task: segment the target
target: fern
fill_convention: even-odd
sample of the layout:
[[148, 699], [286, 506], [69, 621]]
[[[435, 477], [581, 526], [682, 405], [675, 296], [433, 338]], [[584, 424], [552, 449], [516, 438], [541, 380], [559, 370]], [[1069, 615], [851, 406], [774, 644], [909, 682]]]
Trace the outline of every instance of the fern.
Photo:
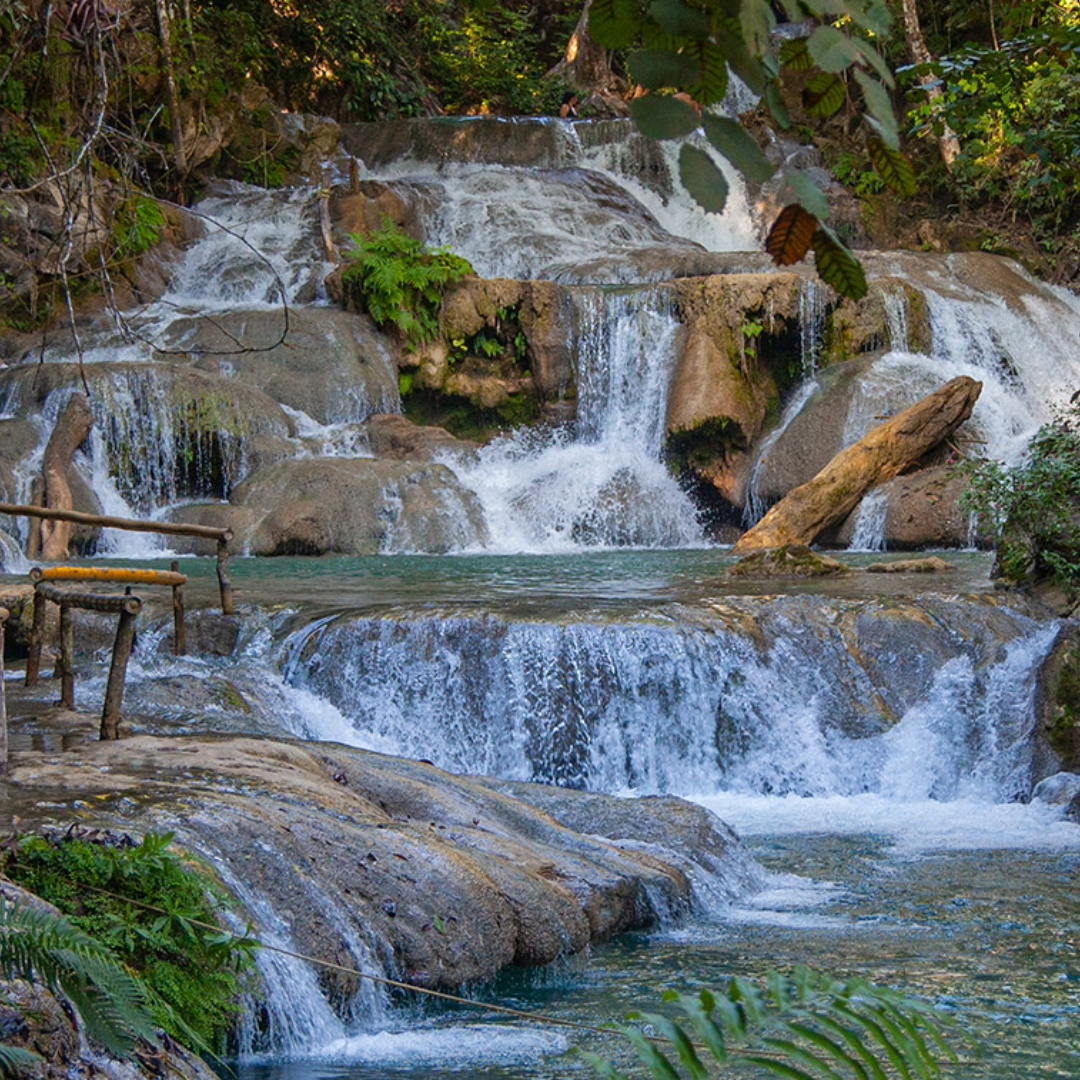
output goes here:
[[[19, 979], [42, 982], [53, 992], [65, 995], [77, 1011], [89, 1036], [117, 1056], [130, 1057], [137, 1038], [157, 1047], [158, 1039], [145, 986], [127, 971], [106, 947], [56, 913], [12, 904], [0, 898], [0, 973], [6, 980]], [[13, 1070], [27, 1059], [14, 1048], [5, 1047], [0, 1058], [0, 1071]]]
[[[770, 971], [763, 987], [736, 976], [720, 994], [703, 989], [696, 994], [665, 993], [662, 1000], [677, 1005], [683, 1013], [679, 1020], [653, 1013], [632, 1013], [628, 1018], [639, 1025], [620, 1027], [651, 1076], [660, 1080], [705, 1080], [710, 1075], [702, 1058], [726, 1064], [748, 1064], [789, 1080], [892, 1080], [896, 1078], [930, 1080], [941, 1076], [940, 1059], [957, 1060], [943, 1038], [941, 1016], [926, 1003], [860, 979], [841, 981], [799, 967], [789, 976]], [[592, 1053], [583, 1054], [600, 1076], [620, 1080], [620, 1075], [610, 1064]], [[647, 1035], [641, 1025], [650, 1027], [655, 1035]]]
[[349, 264], [343, 274], [343, 283], [358, 295], [367, 311], [379, 326], [392, 324], [400, 330], [407, 343], [414, 346], [433, 339], [438, 334], [438, 317], [444, 291], [448, 286], [475, 272], [467, 261], [444, 248], [431, 250], [399, 229], [385, 216], [381, 228], [370, 236], [352, 235], [353, 248], [346, 256]]

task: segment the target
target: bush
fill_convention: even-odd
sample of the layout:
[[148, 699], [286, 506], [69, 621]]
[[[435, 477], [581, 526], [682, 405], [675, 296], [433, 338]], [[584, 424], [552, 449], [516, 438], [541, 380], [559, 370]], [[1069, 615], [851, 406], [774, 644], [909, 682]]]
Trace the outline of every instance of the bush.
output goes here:
[[1070, 594], [1080, 591], [1080, 403], [1073, 403], [1037, 432], [1024, 460], [1012, 469], [995, 462], [977, 462], [964, 468], [971, 482], [962, 504], [976, 514], [980, 529], [995, 541], [997, 555], [994, 575], [1015, 583], [1050, 580], [1066, 589]]
[[429, 250], [421, 243], [401, 231], [388, 219], [384, 218], [382, 227], [370, 236], [352, 235], [353, 249], [346, 253], [347, 266], [343, 273], [343, 283], [347, 291], [356, 296], [378, 325], [396, 325], [411, 346], [434, 339], [438, 332], [438, 316], [446, 287], [475, 272], [467, 261], [444, 248]]
[[84, 931], [118, 956], [147, 988], [155, 1022], [179, 1041], [203, 1049], [218, 1050], [237, 1011], [242, 972], [251, 966], [251, 941], [211, 929], [226, 897], [200, 863], [171, 849], [172, 834], [149, 834], [137, 845], [126, 839], [110, 846], [60, 835], [24, 838], [5, 854], [2, 869], [10, 878], [58, 908], [78, 930]]

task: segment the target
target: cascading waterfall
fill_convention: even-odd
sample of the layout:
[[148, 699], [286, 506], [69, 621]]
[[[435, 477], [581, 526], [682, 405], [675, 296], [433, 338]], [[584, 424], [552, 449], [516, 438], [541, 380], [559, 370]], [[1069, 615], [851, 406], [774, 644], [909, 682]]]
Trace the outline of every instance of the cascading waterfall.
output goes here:
[[888, 508], [887, 492], [881, 488], [876, 488], [863, 497], [856, 513], [852, 538], [849, 545], [849, 550], [860, 552], [877, 552], [885, 550], [885, 530]]
[[576, 435], [562, 429], [549, 433], [524, 432], [497, 440], [480, 450], [474, 463], [454, 463], [455, 472], [482, 500], [496, 551], [564, 551], [590, 547], [671, 547], [700, 545], [702, 538], [695, 509], [660, 461], [666, 403], [681, 331], [668, 294], [661, 290], [575, 289], [574, 349], [578, 402]]
[[664, 792], [692, 795], [727, 790], [774, 795], [827, 796], [877, 792], [899, 798], [957, 799], [963, 792], [996, 802], [1027, 796], [1031, 781], [1035, 672], [1056, 638], [1058, 627], [983, 603], [923, 599], [906, 605], [905, 619], [924, 639], [917, 654], [890, 666], [877, 658], [899, 644], [897, 604], [792, 597], [732, 598], [713, 605], [711, 614], [673, 607], [619, 622], [581, 620], [536, 622], [448, 611], [435, 616], [402, 610], [377, 619], [345, 616], [307, 630], [287, 651], [286, 680], [327, 700], [356, 727], [353, 741], [429, 758], [444, 768], [607, 791]]

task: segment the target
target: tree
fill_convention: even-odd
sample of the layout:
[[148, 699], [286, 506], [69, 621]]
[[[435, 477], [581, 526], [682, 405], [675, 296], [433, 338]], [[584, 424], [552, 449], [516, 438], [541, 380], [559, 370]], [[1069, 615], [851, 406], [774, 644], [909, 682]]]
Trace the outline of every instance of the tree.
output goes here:
[[[781, 69], [807, 75], [802, 102], [807, 115], [822, 120], [836, 114], [853, 96], [859, 102], [868, 155], [883, 182], [903, 196], [915, 193], [914, 171], [900, 150], [899, 130], [890, 95], [896, 81], [878, 47], [890, 31], [892, 19], [884, 0], [781, 0], [784, 11], [793, 22], [812, 17], [817, 23], [806, 37], [787, 39], [774, 56], [771, 35], [777, 19], [768, 0], [601, 0], [592, 0], [589, 27], [593, 38], [608, 49], [626, 49], [629, 74], [645, 93], [632, 102], [631, 113], [639, 130], [656, 139], [680, 140], [680, 178], [691, 195], [709, 213], [723, 210], [728, 184], [707, 153], [687, 139], [703, 128], [705, 138], [751, 181], [762, 183], [776, 172], [752, 136], [736, 121], [715, 116], [705, 109], [723, 100], [732, 72], [758, 96], [773, 122], [782, 129], [791, 126], [780, 88]], [[813, 249], [818, 274], [840, 294], [858, 300], [868, 291], [861, 264], [827, 224], [829, 209], [825, 194], [806, 171], [785, 164], [782, 176], [791, 200], [771, 227], [766, 246], [778, 266], [794, 264]]]
[[[960, 151], [959, 142], [948, 121], [940, 117], [944, 103], [944, 92], [940, 83], [926, 67], [918, 77], [928, 96], [940, 130], [937, 135], [942, 161], [950, 171]], [[905, 41], [909, 60], [914, 65], [925, 66], [931, 64], [931, 57], [923, 38], [917, 7], [916, 0], [902, 0]]]

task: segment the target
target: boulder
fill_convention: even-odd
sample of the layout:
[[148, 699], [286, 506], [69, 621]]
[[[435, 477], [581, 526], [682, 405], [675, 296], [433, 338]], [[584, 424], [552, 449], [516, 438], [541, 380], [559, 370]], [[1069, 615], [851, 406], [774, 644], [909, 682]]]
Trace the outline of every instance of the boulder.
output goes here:
[[482, 510], [474, 494], [463, 488], [449, 469], [438, 464], [356, 459], [300, 459], [282, 462], [252, 476], [234, 494], [234, 502], [243, 507], [262, 511], [262, 519], [239, 540], [252, 555], [374, 554], [382, 552], [442, 552], [480, 545], [487, 536]]
[[[717, 880], [730, 902], [747, 888], [747, 857], [733, 834], [708, 812], [673, 799], [638, 800], [630, 814], [611, 797], [560, 791], [539, 810], [484, 781], [452, 776], [430, 765], [336, 745], [239, 738], [140, 737], [86, 744], [77, 753], [27, 752], [14, 761], [7, 781], [34, 814], [34, 791], [94, 807], [95, 825], [122, 822], [123, 830], [176, 830], [178, 842], [223, 868], [223, 877], [243, 882], [245, 894], [261, 897], [287, 926], [297, 952], [352, 966], [349, 941], [368, 941], [385, 966], [410, 983], [447, 990], [492, 977], [506, 964], [537, 965], [576, 953], [621, 931], [644, 928], [689, 911], [694, 901], [689, 872], [699, 866]], [[319, 977], [328, 996], [347, 1001], [358, 986], [354, 975], [323, 970]], [[43, 813], [54, 819], [62, 809], [55, 801]], [[191, 775], [201, 778], [193, 805]], [[263, 930], [254, 911], [256, 938]]]
[[[969, 482], [949, 465], [930, 467], [900, 476], [880, 486], [887, 501], [884, 535], [887, 548], [891, 550], [907, 550], [966, 547], [970, 542], [970, 514], [959, 504]], [[844, 520], [830, 537], [822, 537], [823, 542], [834, 542], [846, 547], [854, 534], [858, 512], [857, 508]]]
[[[394, 355], [386, 337], [376, 329], [370, 318], [329, 308], [290, 308], [287, 333], [279, 310], [232, 311], [216, 315], [213, 320], [200, 318], [175, 322], [170, 335], [171, 347], [184, 349], [196, 368], [238, 385], [256, 388], [281, 405], [301, 412], [321, 424], [361, 421], [373, 413], [397, 412], [399, 405]], [[236, 352], [238, 340], [253, 351]]]
[[416, 425], [401, 415], [387, 414], [370, 416], [364, 428], [371, 452], [380, 458], [415, 461], [431, 461], [434, 457], [447, 454], [465, 454], [475, 450], [479, 444], [457, 438], [441, 427]]
[[816, 577], [846, 575], [852, 571], [842, 562], [815, 552], [805, 545], [790, 544], [782, 547], [754, 553], [743, 558], [726, 572], [727, 578], [752, 580], [793, 577]]
[[816, 477], [788, 494], [736, 543], [733, 553], [744, 554], [792, 543], [810, 543], [828, 526], [846, 517], [870, 487], [895, 477], [941, 443], [969, 417], [983, 385], [963, 375], [874, 429], [857, 443], [838, 454]]
[[1039, 671], [1036, 701], [1037, 719], [1034, 768], [1036, 777], [1044, 777], [1063, 770], [1080, 773], [1080, 627], [1074, 619], [1065, 623], [1053, 648]]
[[902, 573], [933, 573], [953, 571], [954, 567], [943, 559], [935, 556], [925, 558], [900, 560], [888, 562], [873, 563], [864, 568], [867, 573], [893, 574]]

